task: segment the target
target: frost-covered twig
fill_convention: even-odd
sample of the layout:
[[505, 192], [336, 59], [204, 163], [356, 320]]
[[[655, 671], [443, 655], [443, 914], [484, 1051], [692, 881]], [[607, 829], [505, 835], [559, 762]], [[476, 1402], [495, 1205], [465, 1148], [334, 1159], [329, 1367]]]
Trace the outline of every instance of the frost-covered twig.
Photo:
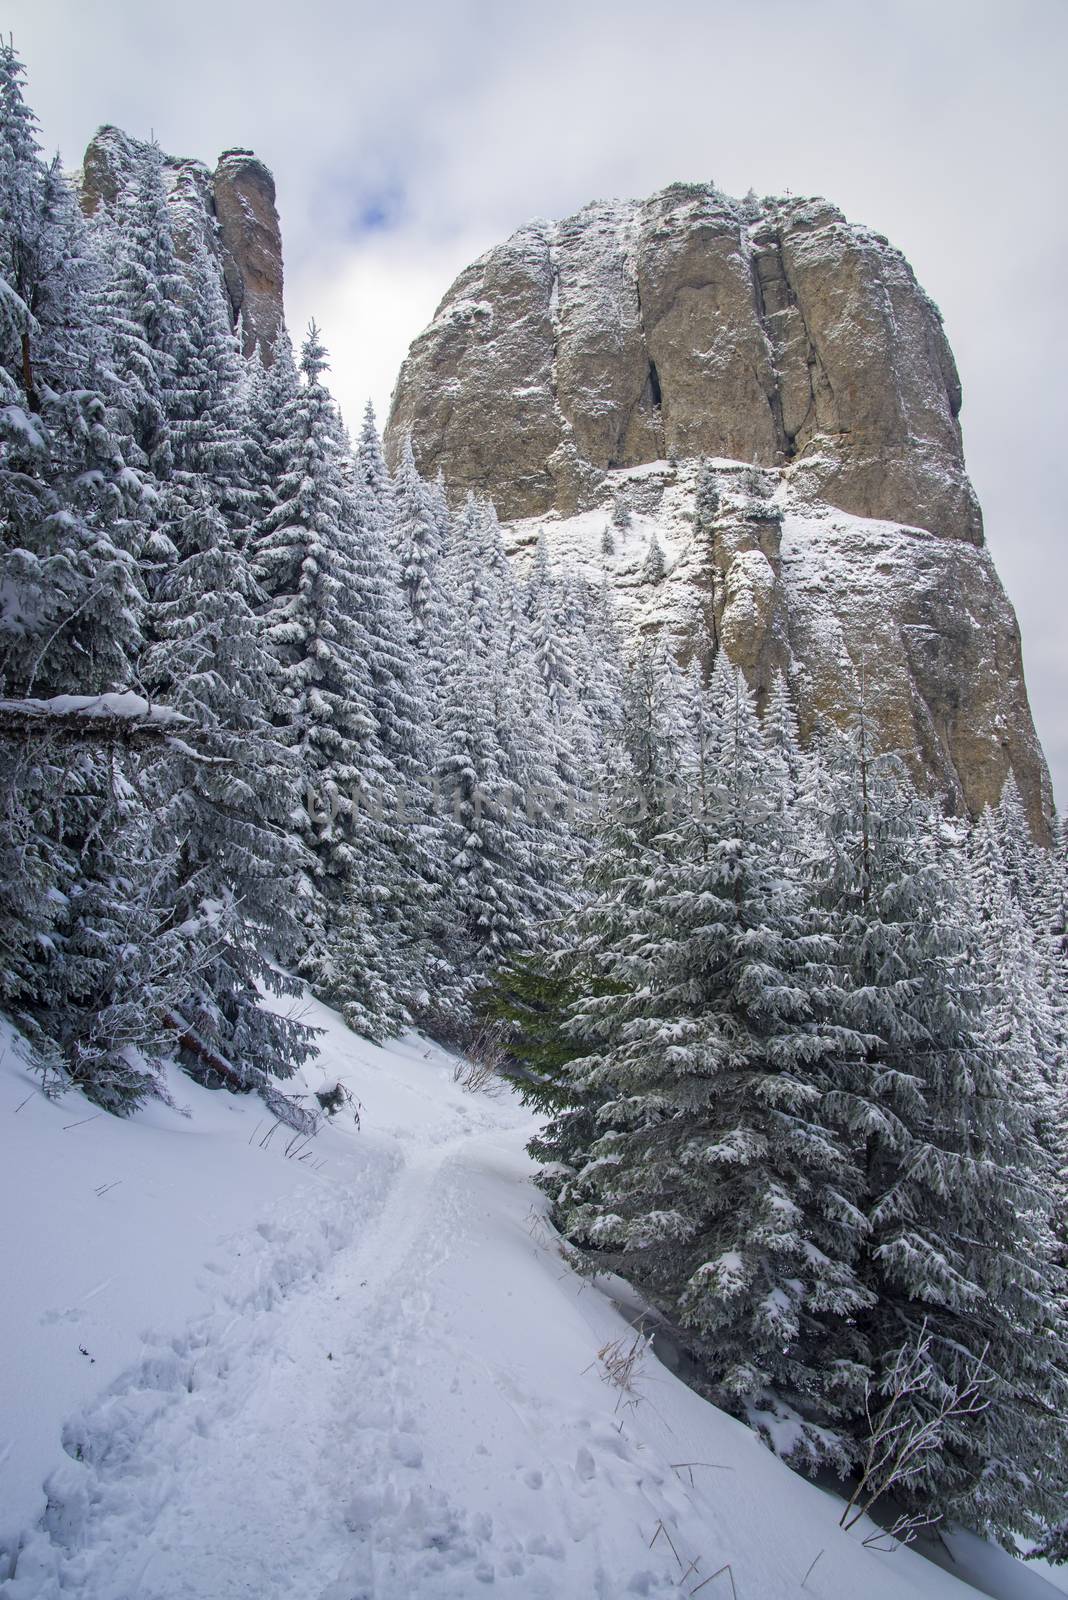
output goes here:
[[[869, 1426], [869, 1449], [858, 1481], [839, 1521], [847, 1532], [890, 1490], [904, 1486], [922, 1470], [925, 1458], [941, 1449], [946, 1426], [952, 1420], [980, 1414], [990, 1404], [983, 1391], [993, 1379], [984, 1374], [986, 1350], [971, 1364], [961, 1385], [945, 1387], [940, 1398], [931, 1401], [929, 1415], [919, 1416], [913, 1406], [926, 1393], [932, 1341], [925, 1320], [915, 1344], [900, 1347], [881, 1391], [888, 1396], [884, 1407], [872, 1416], [870, 1385], [864, 1402]], [[928, 1519], [906, 1517], [899, 1520], [903, 1532], [912, 1532], [899, 1542], [908, 1542]]]
[[810, 1564], [801, 1583], [801, 1588], [805, 1587], [812, 1572], [825, 1551], [822, 1547]]
[[466, 1091], [484, 1093], [494, 1097], [502, 1092], [505, 1086], [502, 1073], [507, 1057], [502, 1031], [493, 1025], [482, 1028], [466, 1048], [465, 1053], [456, 1063], [453, 1073], [454, 1081]]
[[728, 1574], [733, 1600], [737, 1600], [737, 1594], [731, 1565], [728, 1563], [723, 1565], [689, 1592], [690, 1596], [695, 1595], [718, 1577], [724, 1573]]

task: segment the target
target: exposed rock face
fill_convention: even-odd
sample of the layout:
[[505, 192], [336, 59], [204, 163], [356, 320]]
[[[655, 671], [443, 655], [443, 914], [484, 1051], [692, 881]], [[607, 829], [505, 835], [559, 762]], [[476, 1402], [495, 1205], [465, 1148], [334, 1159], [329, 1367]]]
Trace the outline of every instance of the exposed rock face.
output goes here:
[[[210, 252], [217, 258], [236, 326], [240, 320], [244, 353], [249, 356], [258, 345], [262, 357], [269, 364], [277, 336], [283, 325], [283, 261], [273, 176], [250, 150], [224, 151], [213, 174], [204, 164], [194, 160], [164, 157], [178, 250], [187, 250], [192, 230], [199, 231]], [[87, 148], [80, 178], [82, 205], [88, 215], [114, 203], [145, 146], [113, 126], [100, 128]]]
[[249, 151], [237, 150], [224, 152], [215, 169], [212, 185], [227, 291], [236, 316], [240, 315], [246, 356], [258, 343], [262, 355], [269, 357], [283, 320], [283, 281], [282, 248], [273, 177], [268, 168]]
[[[707, 527], [696, 521], [697, 462], [661, 463], [611, 474], [612, 484], [634, 507], [630, 529], [615, 535], [615, 553], [605, 559], [600, 541], [611, 503], [570, 517], [521, 519], [505, 525], [506, 545], [520, 564], [529, 558], [540, 530], [546, 529], [553, 558], [598, 584], [606, 571], [623, 621], [636, 633], [667, 631], [681, 656], [689, 654], [695, 635], [716, 637], [763, 701], [777, 670], [785, 671], [794, 692], [802, 733], [807, 739], [824, 717], [845, 726], [860, 701], [861, 687], [882, 747], [902, 752], [922, 786], [942, 791], [955, 809], [976, 811], [997, 800], [1010, 765], [1016, 772], [1038, 834], [1044, 835], [1051, 801], [1048, 777], [1028, 707], [1016, 620], [985, 548], [893, 522], [849, 515], [810, 497], [797, 468], [759, 470], [724, 461], [717, 466], [720, 512]], [[657, 584], [642, 580], [645, 553], [654, 534], [666, 553], [667, 576]]]
[[574, 510], [592, 502], [604, 471], [667, 457], [719, 456], [772, 465], [805, 459], [814, 493], [857, 514], [891, 518], [978, 543], [981, 517], [964, 469], [959, 425], [960, 385], [938, 312], [899, 252], [822, 200], [734, 201], [707, 186], [674, 186], [642, 203], [595, 204], [559, 224], [532, 223], [461, 274], [410, 353], [398, 381], [389, 428], [392, 445], [410, 427], [425, 468], [443, 467], [451, 488], [491, 491], [505, 517]]
[[[1050, 808], [1049, 781], [1026, 701], [1017, 623], [983, 544], [981, 515], [964, 467], [959, 423], [960, 385], [940, 317], [899, 252], [822, 200], [733, 201], [708, 186], [674, 186], [644, 202], [597, 204], [558, 224], [534, 222], [460, 274], [402, 368], [386, 433], [391, 455], [409, 428], [422, 472], [443, 469], [451, 496], [473, 489], [494, 499], [519, 552], [545, 523], [561, 557], [599, 567], [599, 535], [613, 495], [622, 487], [636, 502], [636, 531], [610, 568], [623, 607], [641, 627], [669, 626], [681, 647], [700, 610], [761, 695], [778, 666], [789, 672], [806, 729], [825, 714], [843, 722], [856, 703], [862, 666], [883, 745], [906, 752], [918, 776], [972, 811], [995, 799], [1011, 764], [1041, 834]], [[712, 529], [695, 524], [696, 459], [716, 460], [723, 474], [723, 508]], [[669, 576], [658, 585], [640, 583], [641, 558], [654, 531], [669, 552]]]

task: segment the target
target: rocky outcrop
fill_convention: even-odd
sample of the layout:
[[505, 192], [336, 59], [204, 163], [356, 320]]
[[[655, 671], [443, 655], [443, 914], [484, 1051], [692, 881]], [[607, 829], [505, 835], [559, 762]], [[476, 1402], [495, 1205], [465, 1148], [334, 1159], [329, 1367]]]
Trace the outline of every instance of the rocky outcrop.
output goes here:
[[[719, 513], [703, 525], [696, 514], [698, 463], [681, 461], [612, 472], [611, 488], [633, 508], [629, 528], [615, 533], [615, 551], [606, 558], [600, 540], [612, 503], [582, 513], [517, 520], [505, 525], [506, 546], [519, 565], [528, 561], [540, 532], [545, 529], [552, 558], [598, 584], [607, 573], [623, 623], [632, 634], [666, 633], [683, 659], [698, 640], [718, 642], [742, 669], [762, 705], [778, 670], [787, 674], [804, 736], [809, 738], [825, 720], [846, 726], [863, 694], [882, 748], [902, 753], [922, 787], [941, 790], [954, 810], [975, 812], [997, 799], [1009, 768], [1015, 771], [1037, 833], [1044, 837], [1051, 799], [1048, 777], [1028, 706], [1016, 620], [985, 547], [892, 522], [855, 516], [812, 499], [797, 467], [757, 469], [723, 461], [716, 470]], [[666, 577], [654, 584], [643, 577], [645, 554], [654, 535], [666, 554]]]
[[388, 433], [393, 450], [403, 430], [412, 429], [424, 469], [442, 467], [452, 488], [492, 492], [506, 517], [575, 510], [595, 500], [604, 472], [667, 457], [722, 456], [769, 466], [805, 460], [813, 493], [850, 512], [896, 520], [974, 542], [981, 540], [981, 517], [963, 465], [959, 424], [960, 384], [938, 314], [900, 253], [822, 200], [735, 201], [706, 185], [675, 185], [644, 202], [595, 204], [560, 223], [532, 223], [461, 274], [408, 356], [397, 384]]
[[227, 292], [236, 317], [240, 317], [246, 356], [258, 344], [262, 355], [268, 357], [283, 322], [283, 280], [282, 249], [273, 175], [249, 150], [230, 150], [221, 155], [211, 181]]
[[[283, 321], [283, 271], [282, 248], [273, 177], [265, 165], [246, 149], [225, 151], [213, 172], [196, 160], [164, 157], [164, 167], [179, 252], [187, 252], [192, 234], [197, 232], [218, 262], [235, 325], [240, 327], [245, 355], [257, 348], [268, 364]], [[87, 148], [79, 180], [82, 207], [89, 215], [114, 203], [146, 146], [115, 127], [100, 128]]]
[[[919, 779], [970, 811], [996, 798], [1011, 766], [1043, 835], [1051, 803], [1048, 777], [1027, 704], [1016, 620], [985, 549], [980, 512], [962, 461], [959, 380], [940, 317], [900, 252], [820, 199], [732, 200], [708, 186], [675, 185], [644, 202], [597, 203], [560, 223], [532, 223], [462, 273], [409, 353], [397, 383], [386, 438], [394, 457], [409, 429], [422, 472], [443, 470], [451, 496], [475, 489], [496, 501], [518, 560], [544, 525], [560, 558], [601, 573], [600, 533], [615, 495], [623, 492], [635, 506], [634, 526], [607, 565], [623, 611], [641, 629], [667, 628], [684, 654], [698, 620], [727, 648], [762, 697], [779, 667], [790, 675], [805, 730], [827, 717], [843, 723], [856, 705], [862, 675], [882, 746], [903, 751]], [[721, 480], [721, 512], [707, 528], [695, 521], [698, 458], [712, 460]], [[668, 576], [658, 584], [642, 582], [642, 559], [654, 533], [668, 553]]]

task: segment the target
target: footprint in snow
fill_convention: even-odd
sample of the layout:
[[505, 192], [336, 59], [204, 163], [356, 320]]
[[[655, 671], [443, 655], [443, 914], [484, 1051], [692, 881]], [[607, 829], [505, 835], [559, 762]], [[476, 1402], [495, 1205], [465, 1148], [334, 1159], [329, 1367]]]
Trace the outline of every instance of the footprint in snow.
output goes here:
[[407, 1433], [395, 1433], [390, 1440], [390, 1453], [403, 1466], [413, 1469], [421, 1467], [423, 1458], [421, 1446], [414, 1435]]
[[66, 1308], [46, 1311], [42, 1314], [39, 1320], [40, 1325], [45, 1326], [53, 1325], [61, 1322], [76, 1323], [82, 1320], [85, 1313], [76, 1308]]

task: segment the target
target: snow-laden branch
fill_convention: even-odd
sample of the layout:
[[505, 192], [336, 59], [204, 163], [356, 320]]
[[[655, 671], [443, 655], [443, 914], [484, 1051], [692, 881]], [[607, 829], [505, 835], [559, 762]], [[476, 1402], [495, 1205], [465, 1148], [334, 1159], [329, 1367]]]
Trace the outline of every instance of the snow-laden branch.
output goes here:
[[92, 695], [65, 694], [46, 698], [16, 698], [0, 700], [0, 735], [22, 737], [41, 731], [97, 742], [125, 740], [145, 735], [166, 734], [180, 726], [187, 730], [190, 719], [170, 706], [157, 704], [136, 693], [127, 691]]

